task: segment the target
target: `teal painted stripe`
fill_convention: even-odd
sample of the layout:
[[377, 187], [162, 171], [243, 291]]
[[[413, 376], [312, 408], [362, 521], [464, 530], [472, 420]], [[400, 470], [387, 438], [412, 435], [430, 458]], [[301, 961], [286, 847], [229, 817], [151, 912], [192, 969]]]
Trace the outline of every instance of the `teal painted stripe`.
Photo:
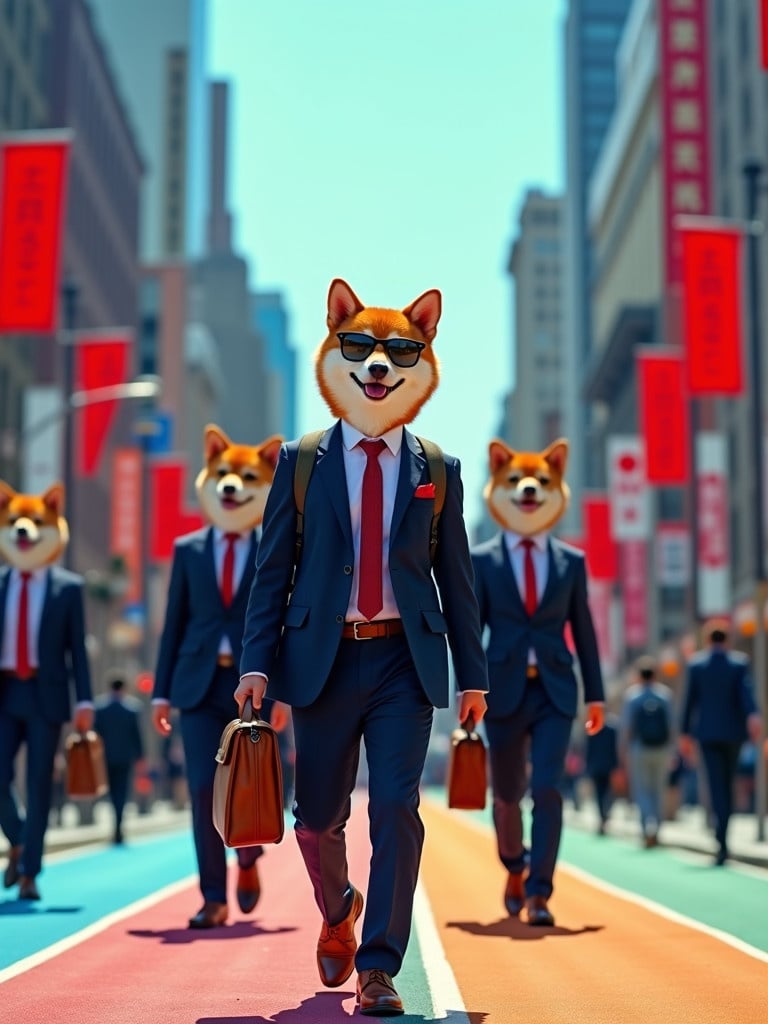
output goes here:
[[4, 899], [0, 894], [0, 970], [67, 938], [101, 919], [164, 887], [197, 873], [191, 831], [186, 831], [145, 840], [137, 840], [125, 845], [91, 850], [64, 860], [48, 862], [37, 882], [43, 898], [39, 901], [20, 901], [15, 898], [16, 890], [7, 890]]

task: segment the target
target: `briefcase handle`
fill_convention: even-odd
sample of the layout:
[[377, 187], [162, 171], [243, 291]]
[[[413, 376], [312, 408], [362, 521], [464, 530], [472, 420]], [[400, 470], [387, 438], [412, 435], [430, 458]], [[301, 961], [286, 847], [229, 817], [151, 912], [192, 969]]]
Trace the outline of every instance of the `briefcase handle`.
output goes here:
[[466, 732], [467, 736], [472, 736], [475, 731], [475, 726], [474, 717], [471, 712], [467, 717], [463, 723], [460, 723], [461, 728]]

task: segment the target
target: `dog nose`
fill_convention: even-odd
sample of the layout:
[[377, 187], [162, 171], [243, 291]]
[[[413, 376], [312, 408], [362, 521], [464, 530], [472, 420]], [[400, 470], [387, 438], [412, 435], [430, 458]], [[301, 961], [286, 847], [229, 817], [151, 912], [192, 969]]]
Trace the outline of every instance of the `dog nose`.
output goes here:
[[370, 375], [377, 380], [381, 379], [387, 375], [389, 368], [386, 364], [377, 362], [371, 364], [368, 368]]
[[227, 484], [222, 489], [224, 494], [229, 495], [234, 495], [236, 491], [236, 487], [232, 484]]
[[523, 490], [523, 494], [527, 497], [535, 496], [536, 492], [536, 487], [532, 485], [526, 485]]
[[17, 536], [22, 537], [27, 537], [28, 531], [26, 527], [22, 526], [18, 526], [16, 529]]

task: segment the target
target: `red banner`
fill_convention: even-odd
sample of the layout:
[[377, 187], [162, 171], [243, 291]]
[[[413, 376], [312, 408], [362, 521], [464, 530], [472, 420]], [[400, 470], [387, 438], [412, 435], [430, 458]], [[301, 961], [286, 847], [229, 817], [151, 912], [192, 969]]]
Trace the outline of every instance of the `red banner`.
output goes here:
[[172, 557], [174, 541], [177, 537], [197, 529], [206, 524], [202, 513], [184, 508], [184, 499], [187, 464], [185, 456], [169, 456], [153, 459], [150, 469], [150, 530], [149, 557], [152, 562], [168, 561]]
[[667, 286], [680, 282], [680, 260], [675, 219], [679, 214], [705, 214], [711, 209], [711, 187], [709, 167], [709, 113], [707, 37], [707, 0], [659, 0], [658, 12], [661, 54], [660, 88], [662, 113], [664, 281]]
[[649, 588], [647, 543], [642, 540], [632, 540], [621, 543], [621, 586], [624, 626], [624, 641], [626, 646], [632, 648], [644, 647], [649, 641], [648, 596]]
[[610, 504], [607, 498], [602, 496], [590, 496], [582, 499], [582, 512], [586, 555], [588, 572], [591, 579], [611, 581], [615, 580], [617, 575], [617, 554], [616, 545], [611, 534], [611, 525]]
[[686, 353], [688, 391], [691, 396], [734, 396], [743, 394], [742, 269], [742, 233], [732, 228], [681, 227], [680, 233], [682, 261], [684, 345]]
[[121, 448], [115, 450], [112, 457], [111, 517], [111, 531], [110, 550], [113, 555], [120, 555], [124, 558], [128, 572], [129, 585], [125, 595], [125, 604], [140, 603], [142, 596], [142, 470], [141, 451], [137, 448]]
[[20, 332], [48, 334], [56, 332], [59, 294], [60, 259], [66, 191], [66, 178], [69, 142], [59, 134], [45, 138], [42, 133], [30, 133], [29, 140], [7, 139], [0, 143], [0, 333]]
[[768, 70], [768, 0], [758, 0], [759, 10], [758, 17], [760, 28], [760, 44], [761, 66], [764, 70]]
[[647, 481], [652, 484], [671, 486], [687, 484], [690, 474], [690, 435], [688, 402], [685, 393], [685, 370], [683, 355], [677, 352], [640, 349], [637, 354], [639, 413], [641, 431], [645, 441]]
[[87, 335], [76, 339], [74, 379], [76, 392], [93, 393], [93, 400], [90, 404], [86, 396], [84, 406], [75, 413], [75, 429], [76, 471], [80, 477], [91, 477], [97, 471], [104, 445], [113, 421], [118, 399], [99, 400], [98, 389], [108, 388], [125, 383], [128, 373], [128, 360], [131, 338], [127, 335]]

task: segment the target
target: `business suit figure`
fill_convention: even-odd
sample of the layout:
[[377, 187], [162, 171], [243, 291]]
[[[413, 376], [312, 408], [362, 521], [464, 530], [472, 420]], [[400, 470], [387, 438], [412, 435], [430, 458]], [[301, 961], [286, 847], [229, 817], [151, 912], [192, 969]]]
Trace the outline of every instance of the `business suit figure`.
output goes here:
[[[361, 1012], [404, 1012], [390, 979], [399, 971], [406, 948], [424, 832], [418, 811], [420, 785], [434, 709], [450, 703], [446, 638], [450, 643], [459, 690], [464, 692], [459, 717], [482, 719], [487, 678], [462, 509], [462, 488], [458, 461], [446, 455], [447, 486], [434, 565], [430, 564], [430, 528], [434, 503], [425, 455], [417, 438], [399, 425], [382, 434], [379, 458], [383, 483], [383, 535], [373, 556], [383, 568], [380, 609], [361, 613], [361, 561], [365, 556], [361, 492], [368, 457], [360, 446], [366, 436], [343, 420], [324, 433], [306, 495], [303, 549], [292, 591], [296, 528], [293, 482], [298, 442], [284, 445], [266, 509], [256, 574], [247, 613], [238, 702], [251, 694], [258, 706], [268, 677], [268, 694], [292, 705], [296, 752], [294, 810], [296, 835], [324, 922], [316, 954], [321, 981], [330, 988], [343, 984], [356, 966]], [[363, 739], [368, 759], [372, 860], [361, 944], [357, 950], [353, 925], [362, 912], [363, 897], [348, 879], [344, 832]]]
[[748, 736], [755, 744], [759, 741], [762, 723], [753, 692], [748, 662], [746, 655], [728, 650], [728, 625], [716, 619], [704, 626], [707, 648], [696, 654], [688, 663], [681, 717], [680, 751], [685, 757], [691, 758], [694, 737], [701, 751], [707, 780], [718, 848], [715, 863], [722, 866], [728, 858], [727, 831], [733, 803], [733, 786], [741, 745]]
[[[4, 819], [2, 824], [17, 862], [20, 899], [40, 899], [36, 879], [41, 871], [45, 836], [50, 812], [54, 761], [63, 723], [72, 720], [77, 731], [88, 731], [93, 721], [92, 691], [85, 642], [82, 577], [57, 566], [41, 567], [22, 574], [17, 568], [0, 566], [0, 637], [3, 641], [0, 656], [0, 811]], [[26, 744], [26, 816], [23, 821], [12, 794], [15, 758], [22, 744]], [[27, 588], [28, 645], [24, 669], [19, 668], [18, 631], [23, 586]], [[15, 872], [6, 872], [6, 880], [13, 884]], [[77, 704], [73, 720], [73, 695]]]
[[602, 729], [598, 732], [586, 738], [585, 771], [592, 782], [599, 817], [598, 834], [604, 835], [613, 800], [612, 781], [619, 766], [618, 745], [618, 724], [616, 720], [608, 716]]
[[115, 817], [114, 843], [123, 844], [122, 820], [131, 785], [135, 763], [144, 757], [144, 748], [141, 727], [142, 702], [124, 693], [125, 683], [121, 677], [116, 677], [111, 680], [108, 694], [97, 699], [95, 709], [94, 728], [103, 741], [108, 780], [110, 800], [113, 806]]
[[[237, 664], [240, 656], [245, 613], [254, 571], [258, 543], [257, 530], [229, 534], [219, 527], [209, 526], [176, 539], [153, 691], [153, 721], [160, 735], [170, 734], [169, 708], [179, 709], [192, 816], [194, 838], [203, 908], [188, 921], [191, 928], [208, 928], [223, 924], [228, 917], [226, 848], [212, 821], [215, 756], [223, 730], [237, 713], [232, 695], [237, 682]], [[238, 873], [237, 896], [241, 911], [248, 913], [255, 908], [261, 889], [256, 864], [263, 851], [261, 846], [237, 849]], [[232, 593], [228, 600], [222, 589], [228, 547], [232, 566]]]

